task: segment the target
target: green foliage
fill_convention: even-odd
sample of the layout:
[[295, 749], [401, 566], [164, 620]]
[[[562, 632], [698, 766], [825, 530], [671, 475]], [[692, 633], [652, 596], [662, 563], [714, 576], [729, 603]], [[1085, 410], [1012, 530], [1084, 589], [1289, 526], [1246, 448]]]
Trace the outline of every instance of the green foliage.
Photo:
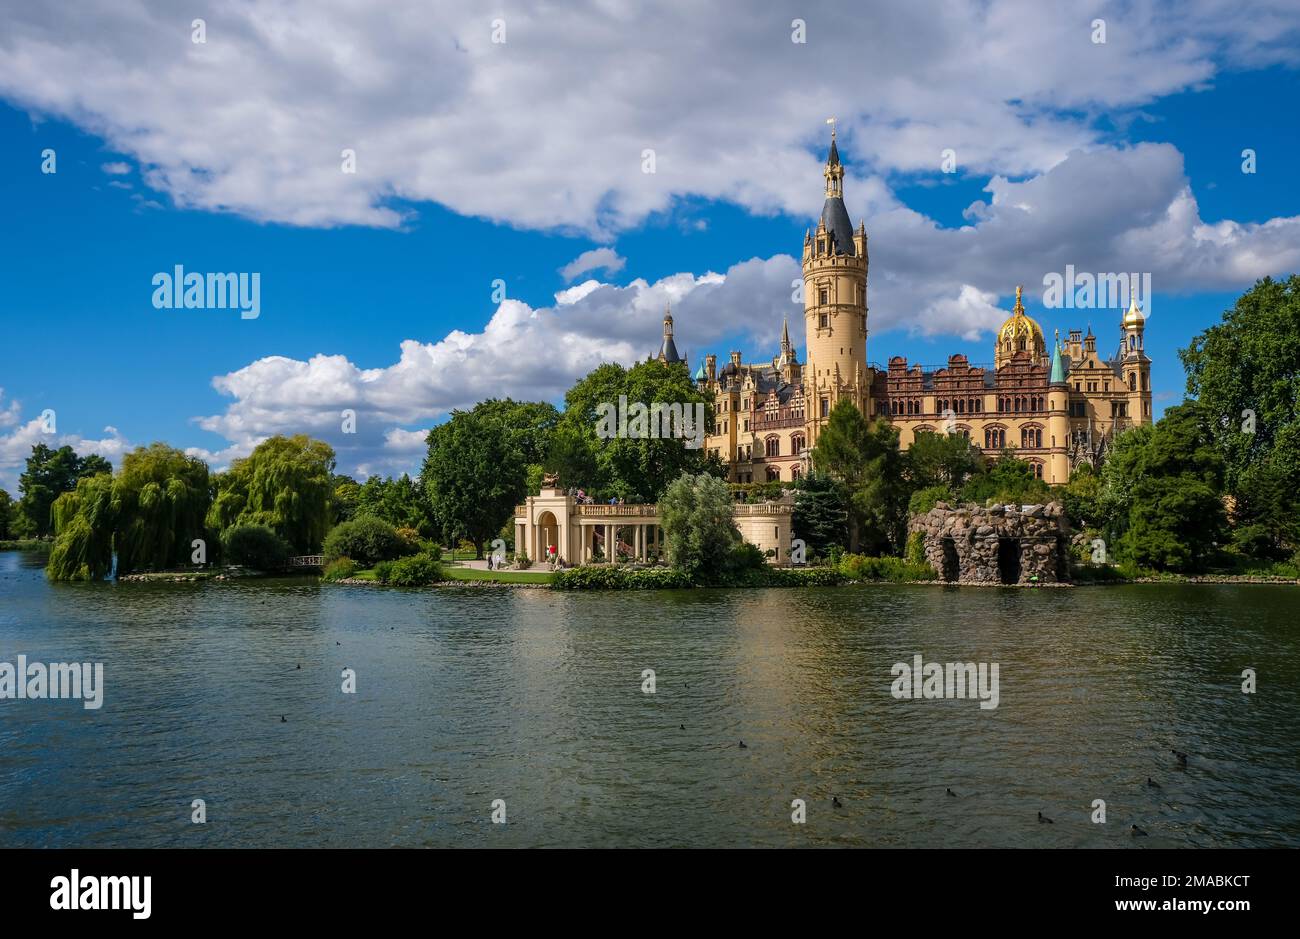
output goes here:
[[[629, 404], [680, 404], [692, 411], [696, 403], [705, 404], [706, 432], [712, 432], [711, 404], [690, 378], [684, 364], [669, 365], [651, 359], [626, 369], [616, 364], [603, 364], [575, 384], [566, 395], [566, 409], [559, 427], [585, 442], [594, 459], [594, 476], [560, 479], [565, 486], [577, 486], [630, 501], [656, 501], [667, 484], [684, 473], [717, 475], [718, 465], [707, 457], [704, 448], [691, 449], [685, 440], [675, 437], [632, 438], [624, 437], [601, 438], [597, 433], [607, 406], [617, 406], [622, 395]], [[578, 457], [576, 448], [571, 456], [572, 466], [591, 466]]]
[[384, 575], [380, 578], [383, 583], [399, 586], [424, 586], [444, 579], [442, 565], [437, 557], [428, 553], [422, 553], [399, 559], [391, 563], [390, 567], [385, 568]]
[[951, 490], [960, 489], [969, 477], [980, 471], [984, 463], [981, 451], [973, 445], [968, 438], [960, 434], [939, 434], [931, 432], [919, 432], [905, 454], [905, 465], [907, 474], [912, 486], [918, 489], [941, 487]]
[[838, 572], [850, 580], [883, 580], [893, 582], [908, 582], [934, 579], [936, 575], [933, 569], [926, 563], [917, 563], [893, 556], [871, 557], [854, 554], [847, 554], [838, 563]]
[[261, 525], [237, 524], [221, 534], [222, 555], [225, 562], [259, 571], [274, 571], [284, 569], [292, 552], [291, 546], [271, 528]]
[[810, 557], [823, 557], [834, 547], [844, 547], [848, 538], [848, 495], [843, 485], [825, 474], [815, 473], [800, 481], [796, 491], [792, 522], [793, 535], [806, 543]]
[[327, 561], [347, 556], [367, 568], [381, 561], [392, 560], [414, 552], [417, 548], [401, 537], [390, 523], [374, 516], [363, 515], [351, 521], [343, 522], [331, 529], [325, 539], [323, 553]]
[[351, 558], [341, 557], [335, 559], [327, 564], [322, 573], [322, 581], [338, 581], [350, 578], [355, 574], [358, 568], [356, 563]]
[[925, 551], [925, 534], [920, 531], [914, 531], [909, 536], [905, 553], [905, 557], [908, 562], [916, 565], [929, 566]]
[[355, 515], [359, 504], [361, 487], [354, 479], [345, 475], [334, 475], [331, 481], [332, 491], [330, 499], [330, 510], [331, 526], [343, 521], [351, 520]]
[[404, 473], [401, 477], [385, 479], [378, 476], [371, 476], [358, 489], [355, 517], [368, 515], [381, 519], [398, 528], [411, 528], [424, 538], [433, 537], [436, 531], [430, 506], [418, 484]]
[[27, 458], [25, 468], [19, 479], [19, 487], [22, 497], [18, 504], [18, 513], [24, 521], [11, 523], [22, 537], [44, 537], [54, 532], [50, 511], [53, 503], [61, 494], [74, 491], [80, 479], [112, 472], [109, 462], [96, 454], [80, 458], [69, 445], [54, 450], [42, 443], [33, 446], [31, 455]]
[[481, 556], [483, 544], [490, 539], [510, 517], [525, 493], [525, 462], [521, 453], [516, 450], [512, 433], [495, 418], [482, 416], [475, 411], [453, 411], [450, 420], [432, 429], [427, 438], [428, 450], [421, 473], [420, 481], [443, 537], [452, 544], [466, 537], [473, 543], [477, 557]]
[[711, 475], [684, 473], [669, 485], [659, 500], [658, 506], [668, 557], [672, 566], [698, 581], [716, 579], [728, 569], [733, 549], [741, 539], [733, 520], [732, 502], [727, 485]]
[[1121, 557], [1139, 567], [1158, 570], [1191, 571], [1204, 569], [1227, 536], [1225, 510], [1220, 496], [1224, 475], [1224, 458], [1213, 440], [1212, 421], [1196, 402], [1168, 408], [1159, 423], [1130, 430], [1118, 437], [1102, 472], [1101, 503], [1111, 544], [1118, 543]]
[[376, 580], [382, 583], [387, 583], [391, 575], [396, 561], [382, 561], [373, 565], [373, 570]]
[[1053, 501], [1054, 497], [1051, 487], [1033, 475], [1033, 468], [1028, 462], [1016, 458], [1014, 449], [1006, 448], [998, 457], [970, 478], [960, 492], [960, 501], [985, 504], [990, 500], [1000, 503], [1015, 504], [1041, 504]]
[[274, 436], [261, 443], [246, 458], [234, 460], [229, 471], [216, 477], [217, 493], [207, 517], [209, 527], [221, 531], [236, 524], [264, 525], [273, 529], [300, 554], [313, 554], [319, 549], [335, 512], [334, 451], [327, 444], [304, 435]]
[[851, 551], [865, 546], [879, 553], [901, 551], [906, 535], [908, 489], [904, 474], [904, 459], [898, 445], [898, 430], [883, 420], [868, 422], [851, 402], [845, 399], [836, 404], [819, 436], [812, 457], [816, 469], [841, 481], [849, 495], [849, 543]]
[[936, 485], [917, 490], [910, 497], [908, 505], [909, 515], [924, 514], [932, 510], [938, 502], [943, 501], [950, 504], [956, 501], [952, 491], [945, 485]]
[[140, 571], [163, 570], [181, 566], [191, 566], [192, 542], [195, 538], [210, 539], [204, 520], [210, 504], [208, 467], [202, 461], [161, 443], [155, 443], [147, 447], [141, 447], [126, 455], [112, 485], [113, 517], [116, 527], [113, 533], [113, 543], [117, 556], [117, 577]]
[[[1225, 456], [1225, 484], [1229, 493], [1236, 496], [1247, 482], [1247, 470], [1268, 462], [1292, 490], [1300, 488], [1300, 276], [1293, 275], [1279, 282], [1265, 277], [1240, 297], [1219, 323], [1196, 336], [1188, 347], [1179, 353], [1187, 373], [1187, 394], [1196, 398], [1207, 417], [1206, 425], [1219, 453]], [[1247, 424], [1248, 410], [1254, 413], [1253, 429]]]
[[837, 568], [829, 567], [794, 568], [781, 568], [769, 567], [764, 571], [757, 586], [778, 587], [830, 587], [842, 585], [846, 579]]
[[1082, 464], [1074, 469], [1068, 483], [1055, 491], [1062, 504], [1067, 518], [1074, 526], [1096, 528], [1103, 524], [1105, 517], [1102, 498], [1103, 490], [1102, 476], [1091, 465]]
[[14, 537], [14, 520], [17, 509], [17, 504], [6, 490], [0, 489], [0, 542]]
[[1300, 492], [1286, 479], [1286, 472], [1271, 458], [1265, 461], [1250, 464], [1238, 473], [1232, 512], [1232, 540], [1239, 550], [1250, 557], [1271, 561], [1280, 561], [1293, 555], [1300, 546]]
[[46, 574], [49, 579], [59, 581], [86, 581], [103, 579], [111, 573], [113, 561], [113, 536], [117, 515], [113, 497], [113, 481], [111, 476], [105, 474], [79, 479], [75, 492], [64, 493], [56, 500], [52, 513], [58, 525], [58, 535], [47, 562]]
[[568, 590], [626, 590], [649, 589], [679, 589], [694, 586], [691, 577], [682, 570], [656, 568], [635, 570], [622, 567], [600, 566], [581, 566], [557, 571], [553, 576], [551, 584], [555, 589]]

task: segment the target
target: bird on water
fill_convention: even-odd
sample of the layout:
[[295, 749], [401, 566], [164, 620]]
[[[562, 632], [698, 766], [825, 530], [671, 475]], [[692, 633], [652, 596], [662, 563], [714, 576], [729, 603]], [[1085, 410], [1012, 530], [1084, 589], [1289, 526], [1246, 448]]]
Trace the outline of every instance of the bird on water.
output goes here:
[[1038, 821], [1041, 825], [1042, 823], [1049, 824], [1054, 824], [1053, 820], [1045, 816], [1039, 811], [1037, 815]]

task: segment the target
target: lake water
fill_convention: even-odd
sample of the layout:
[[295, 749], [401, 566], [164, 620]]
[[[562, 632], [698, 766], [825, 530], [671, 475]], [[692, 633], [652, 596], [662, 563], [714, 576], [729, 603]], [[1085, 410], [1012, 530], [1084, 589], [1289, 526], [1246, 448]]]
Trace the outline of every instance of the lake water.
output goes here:
[[[877, 586], [836, 589], [565, 594], [543, 590], [457, 589], [413, 591], [319, 585], [312, 579], [195, 585], [49, 585], [34, 553], [0, 552], [0, 660], [104, 662], [104, 704], [92, 711], [75, 701], [0, 700], [0, 846], [1050, 846], [1300, 846], [1300, 663], [1296, 588], [1268, 586], [1142, 586], [1049, 590]], [[999, 663], [1000, 706], [983, 711], [975, 700], [894, 700], [890, 667], [918, 653], [928, 660]], [[1259, 692], [1243, 695], [1241, 672], [1256, 669]], [[191, 823], [192, 800], [206, 800], [207, 824]], [[806, 800], [807, 824], [791, 823], [793, 799]], [[1094, 799], [1106, 800], [1107, 823], [1090, 822]], [[345, 667], [356, 672], [356, 694], [340, 691]], [[655, 669], [656, 693], [642, 693], [642, 670]], [[505, 800], [507, 824], [490, 822], [496, 799]], [[1179, 768], [1171, 748], [1190, 753], [1188, 768]], [[1135, 822], [1151, 837], [1130, 837]]]

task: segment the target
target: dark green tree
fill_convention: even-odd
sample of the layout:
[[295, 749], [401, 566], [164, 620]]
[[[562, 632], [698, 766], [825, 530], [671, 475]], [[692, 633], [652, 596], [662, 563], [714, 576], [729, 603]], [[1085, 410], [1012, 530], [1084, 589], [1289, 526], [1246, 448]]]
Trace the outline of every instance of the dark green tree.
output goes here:
[[263, 441], [247, 457], [233, 461], [229, 470], [216, 478], [216, 493], [207, 520], [211, 528], [221, 531], [236, 524], [267, 526], [287, 541], [300, 554], [317, 554], [331, 523], [333, 512], [335, 454], [330, 445], [303, 435], [275, 436]]
[[1052, 501], [1055, 497], [1050, 487], [1040, 479], [1035, 478], [1031, 464], [1016, 457], [1014, 448], [1003, 449], [998, 458], [987, 463], [984, 468], [969, 479], [961, 492], [962, 501], [984, 503], [991, 499], [997, 502], [1013, 504], [1039, 504]]
[[1277, 474], [1293, 489], [1300, 489], [1300, 276], [1292, 275], [1282, 281], [1263, 278], [1237, 300], [1233, 308], [1225, 312], [1222, 321], [1196, 336], [1188, 347], [1179, 353], [1187, 373], [1187, 393], [1202, 407], [1211, 436], [1225, 459], [1225, 485], [1230, 495], [1239, 495], [1248, 468], [1270, 462], [1270, 474]]
[[22, 494], [18, 511], [27, 521], [22, 527], [25, 534], [42, 538], [52, 533], [53, 528], [50, 510], [53, 503], [60, 495], [75, 490], [79, 479], [111, 472], [111, 465], [102, 457], [92, 454], [83, 458], [78, 456], [70, 446], [63, 446], [55, 450], [42, 443], [33, 446], [32, 453], [27, 459], [25, 471], [19, 478], [19, 489]]
[[898, 445], [898, 430], [882, 420], [869, 422], [849, 400], [842, 400], [835, 405], [819, 435], [812, 456], [815, 468], [842, 482], [849, 496], [849, 550], [856, 552], [861, 548], [872, 554], [900, 553], [905, 546], [909, 488], [903, 474], [904, 459]]
[[470, 412], [453, 411], [450, 420], [430, 430], [427, 439], [428, 450], [420, 475], [420, 483], [443, 537], [454, 546], [462, 537], [474, 543], [477, 556], [481, 557], [484, 543], [495, 536], [525, 493], [525, 464], [523, 456], [515, 447], [507, 430], [499, 421]]
[[673, 567], [686, 573], [697, 582], [709, 582], [717, 579], [732, 566], [732, 554], [742, 539], [733, 519], [733, 503], [728, 485], [710, 474], [683, 474], [669, 484], [657, 502], [669, 560]]
[[810, 555], [825, 557], [832, 547], [847, 548], [848, 536], [848, 497], [843, 485], [826, 474], [814, 473], [799, 482], [796, 488], [792, 524], [794, 536], [804, 541]]
[[939, 434], [931, 432], [919, 432], [906, 452], [905, 461], [907, 475], [913, 489], [922, 489], [942, 486], [954, 491], [961, 488], [968, 478], [980, 470], [984, 463], [980, 451], [972, 445], [968, 438], [960, 434]]

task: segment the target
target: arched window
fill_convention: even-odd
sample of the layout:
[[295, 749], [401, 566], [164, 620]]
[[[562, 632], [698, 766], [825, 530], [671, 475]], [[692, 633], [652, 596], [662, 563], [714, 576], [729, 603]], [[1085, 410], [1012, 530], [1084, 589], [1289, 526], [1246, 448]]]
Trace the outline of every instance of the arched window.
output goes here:
[[794, 465], [791, 469], [791, 480], [795, 481], [799, 480], [801, 475], [799, 465]]
[[792, 434], [791, 445], [793, 454], [797, 455], [805, 449], [805, 436], [801, 433]]
[[1136, 373], [1130, 373], [1129, 378], [1129, 387], [1131, 391], [1135, 391], [1137, 387], [1137, 378]]
[[765, 452], [768, 457], [780, 456], [780, 439], [776, 436], [772, 436], [765, 439]]
[[780, 479], [780, 471], [778, 467], [769, 466], [766, 470], [766, 477], [768, 482], [779, 481]]

